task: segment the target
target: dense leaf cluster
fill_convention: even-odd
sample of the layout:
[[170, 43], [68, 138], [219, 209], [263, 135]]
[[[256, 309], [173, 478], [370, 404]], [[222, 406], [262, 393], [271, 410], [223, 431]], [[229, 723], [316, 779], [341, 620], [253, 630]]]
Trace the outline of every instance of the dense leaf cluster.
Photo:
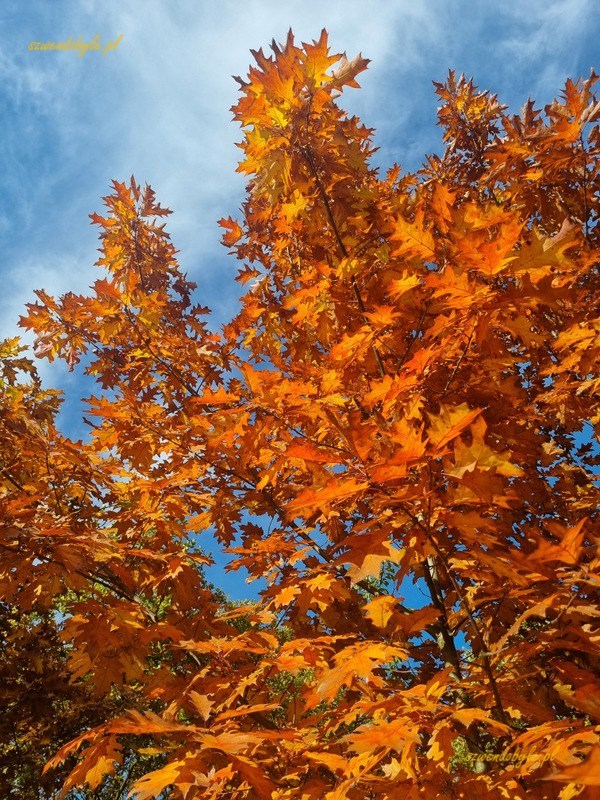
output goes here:
[[[397, 800], [480, 797], [511, 800], [593, 798], [600, 783], [599, 571], [597, 462], [600, 333], [598, 291], [600, 105], [591, 93], [595, 79], [567, 83], [562, 97], [540, 112], [530, 101], [517, 117], [461, 76], [436, 86], [445, 150], [412, 175], [393, 167], [384, 178], [371, 166], [372, 132], [340, 108], [336, 100], [368, 63], [329, 53], [326, 32], [313, 44], [273, 44], [270, 58], [258, 51], [233, 113], [243, 128], [241, 171], [250, 179], [241, 220], [223, 219], [224, 242], [244, 262], [238, 280], [248, 287], [239, 313], [219, 334], [210, 332], [160, 218], [166, 214], [148, 187], [115, 182], [104, 215], [91, 215], [101, 232], [101, 277], [87, 296], [39, 294], [21, 324], [35, 333], [37, 356], [84, 363], [98, 390], [87, 402], [88, 441], [71, 441], [54, 425], [59, 397], [43, 389], [17, 341], [2, 344], [0, 595], [6, 657], [2, 689], [9, 711], [0, 761], [5, 786], [17, 792], [51, 753], [45, 776], [63, 776], [63, 796], [178, 798], [185, 800]], [[259, 601], [237, 609], [203, 579], [205, 531], [213, 531], [238, 567], [267, 582]], [[401, 594], [412, 580], [425, 594], [422, 607], [410, 608]], [[33, 634], [48, 644], [37, 657], [29, 644]], [[67, 716], [60, 731], [50, 718], [61, 706]], [[38, 788], [52, 795], [55, 778], [44, 777]], [[36, 735], [43, 744], [35, 761], [30, 754]]]

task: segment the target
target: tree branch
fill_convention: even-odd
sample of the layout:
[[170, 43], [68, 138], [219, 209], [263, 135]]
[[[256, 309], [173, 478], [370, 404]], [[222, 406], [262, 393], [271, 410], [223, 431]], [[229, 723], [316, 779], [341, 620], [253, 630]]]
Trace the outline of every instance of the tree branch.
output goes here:
[[[321, 181], [309, 147], [302, 147], [302, 152], [308, 164], [314, 179], [320, 196], [323, 202], [329, 222], [341, 252], [345, 259], [349, 256], [333, 214], [330, 201]], [[364, 319], [366, 309], [354, 276], [351, 276], [351, 283], [352, 289], [357, 301], [358, 307]], [[372, 349], [381, 377], [385, 377], [386, 373], [379, 351], [374, 345]]]

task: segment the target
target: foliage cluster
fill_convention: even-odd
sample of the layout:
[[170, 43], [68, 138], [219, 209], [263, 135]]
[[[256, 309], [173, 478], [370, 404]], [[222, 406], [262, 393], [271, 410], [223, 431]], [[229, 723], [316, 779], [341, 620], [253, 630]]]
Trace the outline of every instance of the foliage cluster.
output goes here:
[[[250, 180], [241, 220], [223, 219], [224, 243], [244, 262], [237, 279], [247, 287], [239, 314], [219, 333], [211, 332], [161, 221], [166, 214], [149, 187], [115, 182], [103, 215], [91, 215], [101, 232], [101, 276], [86, 296], [39, 293], [21, 324], [36, 335], [36, 355], [83, 365], [98, 387], [87, 403], [88, 440], [74, 442], [56, 429], [58, 395], [44, 390], [17, 340], [2, 344], [0, 440], [0, 635], [3, 642], [1, 788], [20, 797], [170, 798], [186, 800], [398, 800], [479, 797], [502, 800], [593, 798], [600, 787], [599, 581], [597, 456], [600, 335], [598, 289], [600, 106], [593, 94], [595, 78], [567, 83], [561, 98], [539, 111], [530, 100], [518, 116], [461, 76], [436, 85], [445, 150], [413, 175], [394, 167], [383, 177], [371, 166], [374, 134], [336, 102], [368, 63], [329, 53], [326, 32], [313, 44], [273, 44], [270, 58], [258, 50], [233, 114], [244, 130], [241, 170]], [[259, 601], [237, 609], [204, 580], [201, 545], [205, 531], [213, 531], [239, 567], [267, 581]], [[420, 608], [406, 606], [401, 588], [412, 580], [428, 596]], [[31, 778], [51, 754], [43, 779]]]

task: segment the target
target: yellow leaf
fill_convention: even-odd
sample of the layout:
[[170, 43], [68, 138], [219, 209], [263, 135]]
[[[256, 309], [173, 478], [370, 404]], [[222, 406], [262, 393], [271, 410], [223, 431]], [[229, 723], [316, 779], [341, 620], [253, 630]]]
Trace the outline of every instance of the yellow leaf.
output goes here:
[[301, 589], [299, 585], [291, 585], [283, 588], [276, 594], [272, 601], [273, 606], [276, 608], [280, 608], [289, 605], [292, 600], [300, 593]]
[[427, 432], [430, 442], [435, 445], [438, 450], [442, 450], [445, 445], [461, 433], [467, 426], [471, 424], [482, 411], [482, 409], [470, 409], [466, 403], [453, 407], [443, 406], [440, 411], [439, 415], [430, 414], [430, 426]]
[[128, 800], [154, 800], [168, 787], [176, 784], [179, 778], [181, 770], [185, 767], [185, 761], [177, 761], [169, 763], [160, 769], [148, 773], [136, 781], [132, 788], [127, 796]]
[[383, 664], [391, 661], [395, 658], [406, 658], [406, 651], [400, 648], [377, 642], [368, 641], [346, 647], [335, 655], [333, 667], [327, 671], [325, 677], [320, 681], [312, 694], [307, 697], [307, 708], [313, 706], [322, 700], [332, 700], [340, 689], [361, 681], [368, 680], [374, 685], [379, 685], [382, 681], [374, 676], [373, 672]]
[[394, 547], [388, 542], [383, 542], [381, 546], [384, 552], [376, 553], [370, 552], [362, 553], [358, 550], [352, 551], [347, 555], [340, 557], [339, 561], [342, 563], [350, 563], [347, 573], [353, 584], [359, 583], [367, 577], [374, 577], [379, 578], [382, 565], [390, 561], [394, 563], [399, 563], [405, 553], [405, 549], [399, 549]]
[[387, 289], [387, 293], [392, 299], [397, 300], [405, 293], [420, 284], [420, 280], [418, 276], [405, 271], [403, 273], [401, 278], [392, 280], [389, 284]]
[[415, 213], [414, 222], [409, 222], [402, 217], [396, 221], [394, 233], [390, 236], [390, 240], [396, 243], [392, 251], [392, 255], [397, 257], [401, 255], [417, 256], [425, 260], [431, 260], [435, 253], [435, 242], [431, 230], [425, 227], [424, 210], [420, 208]]
[[342, 737], [341, 741], [348, 741], [350, 751], [358, 753], [372, 752], [380, 748], [391, 749], [401, 754], [407, 742], [420, 742], [420, 737], [413, 723], [402, 719], [396, 719], [388, 722], [384, 720], [379, 721], [375, 724], [370, 723], [360, 726], [352, 734]]
[[448, 769], [449, 761], [454, 754], [452, 743], [458, 736], [447, 723], [443, 723], [435, 729], [428, 743], [429, 747], [427, 754], [428, 758], [435, 762], [442, 761], [442, 768]]
[[306, 757], [312, 761], [323, 764], [333, 771], [343, 775], [348, 770], [348, 760], [339, 755], [325, 752], [307, 752]]
[[489, 712], [479, 708], [457, 709], [452, 714], [452, 718], [468, 728], [472, 723], [477, 722], [484, 723], [495, 735], [502, 736], [509, 734], [512, 732], [509, 726], [499, 722], [492, 717]]
[[374, 598], [364, 608], [366, 616], [378, 627], [383, 628], [386, 626], [393, 613], [394, 609], [398, 602], [397, 599], [391, 596], [382, 596]]
[[197, 710], [204, 721], [209, 720], [211, 709], [214, 704], [206, 695], [201, 695], [194, 690], [189, 692], [189, 697]]
[[467, 445], [460, 439], [454, 447], [454, 468], [446, 473], [452, 477], [462, 478], [466, 473], [476, 470], [495, 470], [498, 474], [509, 477], [518, 477], [524, 471], [510, 461], [510, 451], [505, 451], [498, 453], [485, 444], [484, 437], [487, 427], [484, 419], [480, 417], [471, 425], [472, 437], [472, 445]]
[[390, 306], [385, 306], [381, 305], [376, 307], [372, 312], [365, 312], [364, 316], [372, 325], [376, 329], [380, 330], [389, 326], [392, 326], [401, 316], [402, 313]]

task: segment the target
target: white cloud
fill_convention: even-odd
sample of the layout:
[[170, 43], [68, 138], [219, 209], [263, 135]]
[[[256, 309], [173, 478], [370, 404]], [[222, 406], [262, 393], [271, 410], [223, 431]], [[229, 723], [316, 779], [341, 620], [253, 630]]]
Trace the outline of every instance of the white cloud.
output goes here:
[[[520, 104], [529, 93], [557, 91], [566, 76], [564, 69], [577, 67], [578, 43], [593, 41], [591, 0], [533, 0], [529, 3], [446, 0], [342, 1], [323, 2], [260, 0], [224, 0], [214, 3], [180, 0], [176, 3], [147, 0], [142, 4], [87, 0], [79, 4], [37, 1], [6, 19], [0, 76], [11, 112], [2, 134], [8, 187], [0, 212], [6, 240], [2, 269], [5, 275], [0, 336], [14, 333], [16, 319], [34, 288], [43, 286], [53, 292], [89, 285], [95, 279], [96, 235], [88, 225], [87, 214], [100, 208], [111, 178], [126, 179], [133, 172], [138, 180], [151, 182], [161, 202], [175, 211], [168, 224], [186, 270], [201, 283], [201, 299], [216, 306], [217, 316], [222, 321], [233, 307], [238, 286], [232, 281], [237, 267], [219, 244], [218, 217], [235, 213], [243, 198], [244, 180], [235, 172], [240, 134], [228, 111], [238, 95], [231, 74], [246, 74], [251, 59], [249, 48], [267, 47], [272, 38], [282, 40], [291, 26], [298, 40], [315, 38], [326, 26], [334, 51], [361, 52], [373, 62], [361, 77], [362, 91], [349, 91], [342, 102], [377, 130], [378, 164], [398, 160], [414, 168], [439, 139], [434, 127], [436, 101], [430, 81], [442, 79], [450, 66], [473, 75], [480, 84]], [[32, 38], [61, 40], [69, 36], [90, 40], [97, 33], [103, 44], [123, 34], [118, 50], [105, 56], [90, 52], [80, 59], [73, 53], [32, 53], [25, 48]]]
[[[243, 197], [244, 181], [236, 172], [239, 131], [231, 120], [230, 106], [236, 101], [237, 87], [230, 75], [245, 74], [251, 59], [249, 48], [266, 47], [272, 38], [283, 39], [291, 25], [300, 39], [313, 39], [324, 25], [330, 28], [332, 47], [352, 53], [361, 49], [373, 59], [373, 71], [364, 82], [375, 87], [388, 66], [420, 57], [413, 41], [427, 14], [419, 4], [377, 2], [366, 15], [362, 4], [336, 2], [326, 6], [296, 2], [285, 4], [265, 2], [200, 4], [188, 1], [172, 5], [148, 1], [143, 8], [114, 3], [89, 3], [76, 9], [67, 24], [56, 15], [54, 34], [37, 34], [41, 41], [81, 37], [88, 41], [99, 32], [102, 44], [123, 34], [118, 51], [105, 56], [90, 51], [81, 59], [75, 53], [25, 52], [11, 66], [9, 76], [18, 75], [17, 90], [11, 90], [17, 125], [9, 139], [12, 155], [13, 221], [18, 232], [7, 265], [12, 274], [12, 295], [4, 300], [18, 307], [30, 291], [41, 284], [51, 292], [62, 290], [75, 276], [88, 272], [88, 284], [93, 278], [94, 249], [89, 252], [88, 265], [74, 262], [67, 249], [70, 232], [79, 231], [78, 240], [91, 244], [86, 214], [98, 208], [111, 178], [125, 179], [133, 172], [138, 180], [151, 182], [162, 202], [175, 210], [169, 226], [193, 277], [213, 279], [215, 270], [223, 270], [226, 256], [219, 246], [218, 217], [236, 211]], [[2, 324], [4, 334], [12, 328], [8, 307]], [[23, 135], [36, 155], [23, 152]], [[361, 112], [374, 103], [358, 100]], [[230, 279], [236, 271], [228, 265]], [[46, 31], [53, 29], [46, 19]]]
[[[227, 320], [235, 306], [238, 286], [233, 280], [238, 267], [219, 244], [218, 218], [235, 213], [243, 199], [244, 179], [235, 173], [240, 135], [229, 110], [238, 93], [230, 75], [247, 73], [251, 48], [267, 47], [272, 38], [282, 41], [291, 26], [298, 40], [312, 40], [326, 26], [332, 47], [351, 56], [360, 51], [373, 62], [360, 79], [363, 91], [349, 91], [340, 102], [376, 129], [377, 163], [389, 166], [394, 159], [414, 169], [440, 139], [435, 127], [436, 100], [431, 80], [443, 80], [449, 67], [474, 76], [477, 83], [516, 105], [530, 93], [546, 102], [580, 66], [589, 71], [588, 55], [597, 52], [598, 16], [593, 0], [494, 0], [328, 0], [222, 0], [218, 2], [149, 0], [130, 4], [119, 0], [32, 0], [0, 9], [0, 94], [6, 110], [0, 135], [0, 150], [5, 158], [0, 206], [1, 261], [0, 337], [17, 334], [16, 321], [37, 287], [56, 294], [70, 290], [83, 293], [96, 278], [97, 236], [86, 215], [100, 209], [111, 179], [126, 180], [133, 171], [138, 181], [152, 183], [160, 202], [175, 211], [168, 224], [183, 267], [200, 283], [200, 301], [213, 307], [216, 321]], [[41, 362], [39, 367], [46, 385], [62, 386], [67, 398], [60, 418], [63, 428], [76, 436], [85, 435], [78, 396], [89, 391], [64, 365]], [[105, 56], [91, 52], [80, 58], [73, 53], [27, 52], [30, 40], [91, 39], [97, 33], [103, 44], [123, 34], [118, 50]], [[239, 574], [225, 578], [220, 563], [211, 574], [234, 593]]]
[[[527, 82], [529, 91], [534, 98], [544, 98], [544, 102], [555, 96], [562, 87], [567, 77], [578, 78], [577, 69], [583, 69], [586, 76], [593, 65], [591, 61], [586, 64], [581, 45], [588, 35], [594, 38], [594, 27], [599, 33], [597, 5], [591, 0], [533, 0], [526, 4], [510, 3], [508, 7], [501, 6], [510, 24], [508, 34], [499, 42], [498, 49], [502, 64], [511, 71], [519, 83]], [[597, 49], [593, 54], [597, 57]]]

